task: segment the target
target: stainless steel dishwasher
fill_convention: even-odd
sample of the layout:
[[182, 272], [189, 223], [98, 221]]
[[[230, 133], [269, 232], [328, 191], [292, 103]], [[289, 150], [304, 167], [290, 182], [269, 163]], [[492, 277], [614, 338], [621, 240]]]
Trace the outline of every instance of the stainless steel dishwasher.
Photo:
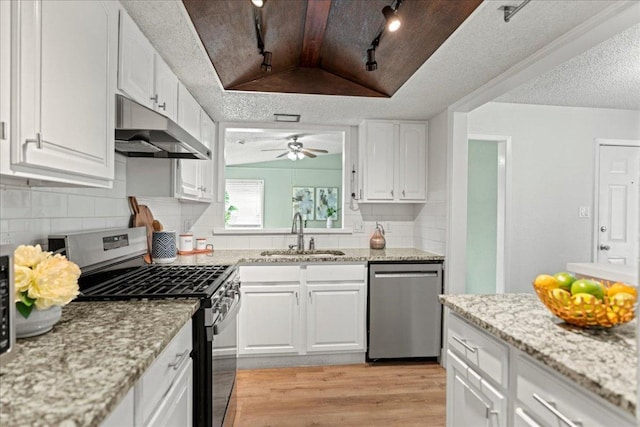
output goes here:
[[442, 290], [442, 264], [413, 263], [409, 264], [380, 264], [370, 263], [369, 269], [368, 312], [368, 347], [367, 360], [398, 358], [432, 358], [440, 356], [441, 342], [441, 306], [437, 299]]

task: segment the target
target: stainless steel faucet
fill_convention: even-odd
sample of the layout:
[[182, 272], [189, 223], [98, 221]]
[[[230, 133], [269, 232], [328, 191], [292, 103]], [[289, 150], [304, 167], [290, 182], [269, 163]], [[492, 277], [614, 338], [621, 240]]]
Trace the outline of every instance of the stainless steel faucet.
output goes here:
[[[302, 216], [300, 212], [296, 212], [293, 217], [293, 220], [291, 232], [293, 234], [297, 234], [297, 252], [304, 252], [304, 222]], [[299, 221], [299, 226], [296, 220], [297, 218]]]

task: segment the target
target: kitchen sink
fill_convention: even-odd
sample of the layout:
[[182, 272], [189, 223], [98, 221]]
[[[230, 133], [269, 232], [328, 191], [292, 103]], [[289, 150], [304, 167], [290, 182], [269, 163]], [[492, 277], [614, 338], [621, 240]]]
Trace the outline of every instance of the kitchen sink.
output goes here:
[[308, 250], [299, 252], [288, 250], [274, 250], [270, 251], [263, 251], [260, 256], [279, 257], [287, 258], [304, 257], [324, 257], [343, 256], [346, 254], [344, 252], [337, 250]]

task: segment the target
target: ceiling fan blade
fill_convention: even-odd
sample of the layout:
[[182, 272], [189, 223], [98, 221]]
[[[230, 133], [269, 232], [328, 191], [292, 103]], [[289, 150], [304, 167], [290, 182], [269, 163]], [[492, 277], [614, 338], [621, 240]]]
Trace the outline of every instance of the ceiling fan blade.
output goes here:
[[276, 158], [280, 158], [286, 156], [289, 152], [290, 151], [285, 151], [285, 152], [277, 156], [276, 157]]
[[304, 148], [301, 152], [306, 156], [312, 158], [318, 157], [316, 155], [310, 152], [305, 149]]
[[306, 148], [305, 149], [305, 150], [321, 153], [328, 153], [328, 151], [323, 149]]

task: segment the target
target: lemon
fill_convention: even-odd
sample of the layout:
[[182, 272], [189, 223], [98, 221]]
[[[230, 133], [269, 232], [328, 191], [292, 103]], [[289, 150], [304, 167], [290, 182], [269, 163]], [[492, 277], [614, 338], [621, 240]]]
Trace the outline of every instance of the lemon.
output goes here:
[[581, 308], [586, 312], [592, 312], [597, 300], [595, 296], [591, 294], [587, 293], [577, 293], [571, 296], [571, 301], [576, 307]]
[[559, 283], [557, 279], [550, 275], [546, 274], [538, 275], [534, 281], [534, 284], [544, 289], [550, 290], [555, 289], [559, 287]]
[[628, 293], [624, 292], [620, 292], [611, 297], [611, 301], [614, 305], [623, 306], [624, 306], [626, 301], [631, 301], [632, 305], [635, 302], [636, 298], [633, 294]]
[[620, 293], [624, 293], [629, 294], [637, 298], [637, 291], [635, 287], [620, 282], [616, 282], [607, 290], [607, 294], [610, 298]]
[[552, 290], [552, 294], [554, 299], [559, 302], [562, 306], [566, 306], [565, 307], [569, 305], [571, 300], [571, 294], [567, 291], [563, 289], [559, 288], [557, 288]]

